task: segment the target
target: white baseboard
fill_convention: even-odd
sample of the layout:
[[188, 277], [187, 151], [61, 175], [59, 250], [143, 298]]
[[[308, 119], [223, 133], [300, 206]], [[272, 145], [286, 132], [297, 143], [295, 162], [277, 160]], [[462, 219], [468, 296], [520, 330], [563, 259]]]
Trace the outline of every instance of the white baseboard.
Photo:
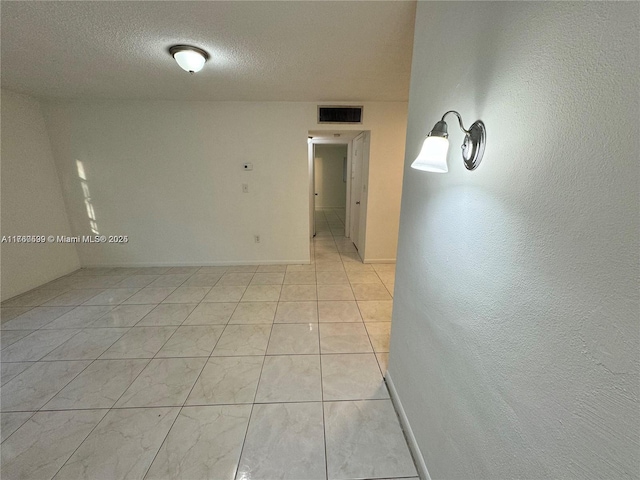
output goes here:
[[371, 259], [367, 258], [362, 261], [366, 264], [371, 263], [389, 264], [396, 263], [396, 259], [395, 258], [391, 259]]
[[309, 259], [299, 260], [286, 259], [288, 260], [262, 261], [229, 261], [207, 262], [148, 262], [107, 263], [101, 264], [82, 264], [80, 268], [91, 268], [98, 267], [102, 268], [121, 267], [174, 267], [209, 266], [225, 266], [248, 265], [287, 265], [310, 264]]
[[385, 377], [386, 382], [391, 396], [391, 398], [406, 436], [407, 441], [417, 467], [418, 473], [421, 480], [431, 480], [425, 462], [414, 435], [395, 386], [388, 371], [387, 370]]

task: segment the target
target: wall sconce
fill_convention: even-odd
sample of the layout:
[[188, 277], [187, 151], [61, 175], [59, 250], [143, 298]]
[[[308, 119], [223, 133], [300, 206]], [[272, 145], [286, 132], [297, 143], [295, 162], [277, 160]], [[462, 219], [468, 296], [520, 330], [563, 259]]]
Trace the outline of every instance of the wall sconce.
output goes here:
[[206, 51], [197, 47], [186, 45], [176, 45], [169, 48], [169, 52], [174, 58], [180, 67], [184, 70], [192, 74], [201, 70], [208, 59], [209, 55]]
[[446, 116], [451, 113], [455, 114], [458, 118], [460, 129], [465, 133], [465, 137], [462, 147], [462, 155], [465, 167], [469, 170], [473, 170], [478, 167], [482, 159], [485, 147], [486, 139], [486, 131], [484, 123], [480, 120], [474, 122], [468, 130], [464, 128], [461, 116], [457, 111], [448, 111], [443, 115], [442, 119], [435, 124], [434, 128], [430, 131], [425, 140], [418, 156], [412, 164], [411, 167], [415, 169], [432, 172], [443, 173], [448, 172], [447, 161], [447, 153], [449, 145], [447, 128], [447, 124], [444, 120]]

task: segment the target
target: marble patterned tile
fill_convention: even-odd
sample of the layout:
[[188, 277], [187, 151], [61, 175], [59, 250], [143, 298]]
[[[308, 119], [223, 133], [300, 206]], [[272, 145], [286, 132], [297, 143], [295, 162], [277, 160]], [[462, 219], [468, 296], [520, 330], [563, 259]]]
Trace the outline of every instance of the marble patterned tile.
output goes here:
[[172, 267], [166, 272], [165, 273], [170, 275], [175, 274], [186, 274], [191, 275], [197, 272], [200, 268], [201, 267], [195, 266], [179, 266], [175, 267]]
[[43, 307], [36, 307], [9, 321], [2, 324], [2, 330], [33, 330], [38, 329], [50, 323], [61, 316], [72, 310], [75, 307], [69, 306], [47, 306]]
[[12, 344], [1, 351], [0, 356], [2, 362], [14, 362], [37, 361], [41, 359], [57, 347], [80, 331], [76, 329], [68, 329], [64, 330], [38, 330]]
[[272, 330], [267, 350], [267, 355], [282, 355], [305, 354], [319, 354], [319, 336], [317, 323], [310, 323], [306, 324], [275, 324]]
[[35, 330], [8, 330], [0, 332], [0, 350], [5, 348], [11, 345], [21, 339], [32, 333]]
[[314, 284], [312, 285], [283, 285], [280, 297], [280, 301], [286, 302], [301, 301], [313, 301], [317, 300], [316, 285]]
[[318, 261], [315, 266], [317, 272], [329, 272], [333, 271], [344, 272], [345, 270], [343, 263], [340, 261]]
[[101, 289], [106, 289], [113, 288], [119, 283], [128, 277], [128, 275], [112, 275], [104, 276], [82, 276], [81, 281], [75, 282], [74, 288]]
[[365, 300], [363, 301], [371, 300], [393, 300], [386, 288], [383, 284], [353, 284], [352, 287], [357, 301]]
[[118, 408], [170, 406], [182, 406], [201, 371], [207, 358], [159, 358], [151, 361], [129, 387], [115, 405]]
[[238, 304], [229, 322], [229, 325], [240, 324], [273, 324], [277, 306], [277, 302], [247, 302]]
[[231, 302], [236, 303], [240, 301], [246, 289], [246, 286], [233, 286], [215, 285], [210, 291], [202, 300], [204, 302], [218, 302], [229, 303]]
[[316, 273], [317, 281], [317, 285], [348, 285], [349, 283], [348, 279], [344, 271], [319, 271]]
[[324, 402], [328, 475], [330, 480], [342, 480], [358, 478], [405, 477], [417, 476], [417, 472], [414, 465], [395, 411], [390, 400], [367, 400], [363, 401]]
[[4, 442], [7, 438], [20, 428], [35, 412], [8, 412], [0, 414], [0, 442]]
[[277, 308], [275, 319], [275, 323], [318, 323], [318, 315], [317, 302], [313, 301], [307, 301], [305, 302], [279, 302]]
[[208, 357], [213, 350], [225, 327], [220, 325], [205, 326], [180, 326], [172, 336], [156, 355], [156, 357]]
[[33, 307], [41, 305], [51, 299], [64, 293], [65, 293], [66, 289], [35, 289], [2, 302], [2, 307], [10, 307], [31, 306]]
[[322, 407], [320, 402], [300, 403], [268, 404], [254, 405], [242, 454], [239, 464], [237, 478], [296, 480], [326, 480]]
[[222, 335], [212, 353], [212, 356], [224, 356], [265, 355], [266, 350], [271, 330], [271, 325], [227, 325]]
[[156, 306], [154, 305], [120, 305], [107, 313], [103, 316], [89, 324], [88, 326], [92, 328], [132, 327], [136, 324]]
[[[350, 272], [375, 272], [371, 264], [364, 264], [358, 259], [355, 261], [349, 261], [344, 263], [345, 271]], [[356, 255], [357, 258], [357, 253], [350, 256]]]
[[318, 300], [323, 301], [354, 301], [354, 295], [351, 286], [347, 285], [317, 285], [318, 293]]
[[322, 378], [324, 397], [324, 401], [343, 400], [386, 399], [389, 395], [377, 361], [374, 354], [336, 354], [336, 355], [322, 355]]
[[259, 266], [260, 265], [231, 265], [233, 266], [228, 266], [227, 272], [246, 273], [254, 273], [258, 270]]
[[254, 275], [249, 285], [282, 285], [284, 277], [284, 272], [259, 272]]
[[318, 301], [318, 309], [319, 321], [324, 323], [363, 322], [357, 305], [355, 301]]
[[291, 265], [287, 265], [286, 267], [286, 271], [287, 273], [292, 272], [312, 272], [316, 271], [316, 265], [314, 264], [295, 264]]
[[227, 272], [228, 268], [229, 267], [223, 266], [202, 266], [197, 272], [197, 274], [219, 274], [220, 276]]
[[113, 309], [113, 306], [79, 306], [44, 326], [43, 328], [48, 329], [83, 328], [86, 327]]
[[153, 281], [150, 285], [150, 287], [179, 287], [192, 275], [188, 274], [164, 274], [159, 276], [159, 278]]
[[0, 319], [1, 325], [27, 312], [34, 307], [27, 306], [5, 307], [3, 306], [0, 310]]
[[241, 302], [277, 302], [280, 296], [282, 285], [249, 285], [245, 291], [241, 300]]
[[254, 274], [252, 273], [245, 273], [229, 272], [231, 273], [226, 273], [221, 277], [216, 286], [248, 286], [252, 279]]
[[226, 325], [229, 321], [238, 303], [200, 303], [192, 312], [183, 323], [182, 326], [191, 325]]
[[395, 273], [396, 268], [396, 264], [394, 263], [389, 263], [385, 264], [371, 264], [372, 268], [378, 273]]
[[63, 479], [105, 480], [142, 479], [147, 471], [179, 412], [179, 408], [139, 408], [110, 410], [103, 419], [60, 470], [56, 478]]
[[44, 361], [61, 360], [93, 360], [97, 358], [129, 330], [126, 328], [97, 328], [83, 330], [52, 351], [43, 359]]
[[2, 411], [31, 411], [39, 409], [50, 400], [53, 396], [90, 364], [90, 361], [61, 361], [57, 362], [38, 362], [22, 373], [5, 384], [2, 388], [1, 396], [2, 402]]
[[106, 351], [102, 354], [100, 358], [105, 359], [132, 358], [153, 358], [175, 331], [178, 327], [172, 326], [167, 327], [133, 327]]
[[382, 374], [385, 376], [388, 369], [388, 365], [389, 353], [376, 353], [376, 357]]
[[389, 347], [391, 324], [390, 322], [370, 322], [365, 324], [368, 333], [375, 352], [389, 352]]
[[146, 287], [159, 278], [159, 275], [134, 274], [126, 278], [117, 284], [117, 288], [142, 288]]
[[135, 325], [139, 327], [144, 326], [166, 326], [173, 325], [177, 326], [181, 325], [197, 306], [196, 303], [189, 304], [177, 303], [164, 303], [157, 306]]
[[361, 313], [362, 317], [365, 322], [391, 322], [393, 302], [389, 300], [390, 301], [359, 301], [358, 306]]
[[157, 287], [149, 286], [142, 289], [132, 296], [123, 302], [123, 305], [144, 304], [157, 304], [161, 302], [171, 294], [177, 287]]
[[347, 272], [347, 276], [351, 284], [382, 284], [381, 280], [375, 272], [375, 271], [366, 272], [356, 271], [351, 270]]
[[260, 265], [258, 268], [257, 273], [282, 273], [286, 272], [287, 268], [287, 265], [282, 264], [284, 265]]
[[147, 359], [124, 359], [120, 360], [96, 360], [51, 399], [44, 407], [47, 410], [89, 409], [96, 408], [111, 408], [150, 361]]
[[222, 276], [222, 274], [209, 274], [197, 273], [188, 278], [182, 286], [195, 287], [213, 287], [219, 280]]
[[377, 272], [378, 275], [381, 281], [385, 284], [389, 284], [389, 283], [393, 284], [395, 281], [395, 273], [393, 272]]
[[44, 303], [43, 306], [77, 306], [94, 297], [104, 292], [104, 289], [72, 289]]
[[363, 323], [324, 323], [320, 325], [320, 341], [321, 353], [325, 354], [330, 353], [373, 353], [369, 339]]
[[315, 271], [303, 272], [292, 272], [287, 272], [284, 278], [284, 284], [295, 285], [316, 285], [316, 275]]
[[186, 405], [227, 404], [253, 403], [263, 364], [263, 357], [257, 356], [246, 356], [244, 357], [210, 357], [187, 400]]
[[42, 480], [53, 478], [57, 471], [73, 453], [105, 415], [107, 411], [101, 410], [85, 410], [81, 411], [57, 412], [39, 412], [34, 415], [2, 444], [2, 477], [9, 479], [27, 478]]
[[226, 405], [224, 406], [203, 406], [183, 408], [175, 422], [147, 474], [144, 480], [162, 480], [207, 479], [234, 480], [251, 411], [251, 405]]
[[83, 305], [118, 305], [131, 297], [141, 289], [137, 288], [112, 288], [106, 290], [83, 303]]
[[170, 304], [198, 304], [212, 288], [210, 287], [180, 286], [164, 300], [163, 303]]
[[320, 360], [320, 355], [285, 355], [281, 356], [269, 356], [265, 358], [256, 398], [256, 403], [322, 401], [322, 390]]
[[1, 384], [3, 385], [12, 379], [16, 377], [28, 368], [34, 364], [34, 362], [21, 362], [11, 363], [3, 362], [0, 364], [1, 376]]

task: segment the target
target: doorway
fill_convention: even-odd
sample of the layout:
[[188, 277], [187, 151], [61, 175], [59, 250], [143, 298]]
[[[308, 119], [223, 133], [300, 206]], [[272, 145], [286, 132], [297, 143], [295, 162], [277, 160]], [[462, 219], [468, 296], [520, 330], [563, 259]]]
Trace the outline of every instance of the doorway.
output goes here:
[[318, 232], [318, 223], [322, 214], [331, 221], [331, 233], [336, 236], [348, 236], [345, 232], [347, 198], [346, 191], [348, 175], [347, 165], [348, 151], [348, 144], [316, 144], [314, 151], [314, 203], [316, 236]]
[[368, 188], [369, 131], [309, 131], [309, 177], [310, 199], [310, 237], [329, 235], [344, 239], [347, 243], [352, 244], [359, 257], [363, 261], [366, 239], [366, 215]]

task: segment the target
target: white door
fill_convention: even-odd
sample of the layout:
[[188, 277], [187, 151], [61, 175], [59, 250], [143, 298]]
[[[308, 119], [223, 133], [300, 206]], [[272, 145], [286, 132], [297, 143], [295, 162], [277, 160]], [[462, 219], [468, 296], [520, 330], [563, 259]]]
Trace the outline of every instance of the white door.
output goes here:
[[350, 203], [351, 213], [350, 230], [349, 235], [356, 248], [359, 249], [360, 235], [359, 236], [361, 207], [362, 187], [362, 173], [364, 148], [363, 141], [364, 135], [361, 134], [353, 140], [353, 155], [351, 177], [351, 194]]

